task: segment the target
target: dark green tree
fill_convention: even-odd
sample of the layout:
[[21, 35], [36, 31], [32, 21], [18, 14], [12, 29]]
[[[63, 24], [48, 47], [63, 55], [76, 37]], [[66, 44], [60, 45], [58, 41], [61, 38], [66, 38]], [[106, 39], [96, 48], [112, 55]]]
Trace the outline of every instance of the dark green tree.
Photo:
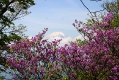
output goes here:
[[15, 41], [21, 39], [21, 36], [17, 34], [20, 34], [18, 33], [22, 31], [22, 33], [25, 28], [24, 25], [22, 28], [21, 25], [16, 28], [17, 27], [13, 27], [16, 25], [12, 22], [20, 18], [25, 16], [26, 15], [30, 13], [26, 10], [29, 8], [34, 5], [35, 5], [34, 1], [32, 0], [0, 0], [0, 49], [1, 49], [12, 41]]
[[[34, 0], [0, 0], [0, 65], [6, 66], [5, 65], [6, 59], [4, 58], [5, 54], [4, 56], [3, 53], [5, 50], [6, 52], [9, 47], [6, 45], [8, 45], [12, 42], [17, 41], [23, 38], [24, 37], [24, 33], [22, 32], [26, 31], [25, 28], [27, 27], [21, 24], [16, 26], [14, 23], [14, 21], [29, 14], [31, 12], [28, 12], [28, 8], [29, 8], [34, 5], [35, 5]], [[0, 66], [0, 71], [3, 70]]]

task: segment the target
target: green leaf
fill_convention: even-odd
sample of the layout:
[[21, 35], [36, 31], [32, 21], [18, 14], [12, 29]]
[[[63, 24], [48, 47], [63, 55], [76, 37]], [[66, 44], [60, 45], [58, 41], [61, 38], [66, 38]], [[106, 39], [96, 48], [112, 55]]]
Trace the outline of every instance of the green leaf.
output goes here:
[[63, 78], [63, 80], [68, 80], [68, 76], [66, 74]]

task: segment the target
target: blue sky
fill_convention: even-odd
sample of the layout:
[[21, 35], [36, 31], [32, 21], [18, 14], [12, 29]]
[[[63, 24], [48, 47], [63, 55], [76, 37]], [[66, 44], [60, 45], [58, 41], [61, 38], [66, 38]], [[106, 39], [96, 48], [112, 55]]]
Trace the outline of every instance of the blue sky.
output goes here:
[[[36, 5], [30, 8], [29, 11], [33, 12], [32, 13], [14, 22], [17, 24], [22, 24], [26, 26], [27, 26], [27, 32], [24, 33], [29, 36], [34, 36], [38, 34], [40, 31], [41, 33], [44, 28], [48, 28], [48, 33], [47, 31], [46, 35], [53, 33], [51, 32], [60, 31], [64, 33], [64, 34], [69, 36], [73, 38], [79, 35], [79, 34], [76, 29], [72, 26], [72, 24], [74, 21], [76, 19], [80, 21], [81, 21], [85, 22], [87, 17], [88, 18], [90, 17], [87, 14], [89, 13], [87, 9], [84, 7], [80, 1], [81, 0], [35, 0]], [[83, 0], [83, 1], [88, 8], [89, 8], [91, 12], [103, 9], [101, 8], [101, 4], [105, 1], [107, 0], [97, 1], [99, 2], [87, 0]]]

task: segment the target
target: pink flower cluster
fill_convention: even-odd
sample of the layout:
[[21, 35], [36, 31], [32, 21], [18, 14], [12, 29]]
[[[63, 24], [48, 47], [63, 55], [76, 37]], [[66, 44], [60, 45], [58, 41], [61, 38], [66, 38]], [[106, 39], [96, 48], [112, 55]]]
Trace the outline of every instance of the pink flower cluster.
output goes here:
[[104, 15], [103, 20], [100, 24], [101, 27], [103, 28], [107, 28], [111, 26], [110, 22], [114, 19], [113, 13], [112, 12], [108, 13], [105, 17]]
[[[70, 43], [70, 45], [66, 44], [63, 46], [57, 46], [60, 42], [62, 40], [55, 40], [51, 42], [42, 39], [47, 30], [48, 29], [42, 30], [44, 31], [31, 39], [32, 40], [26, 39], [22, 40], [11, 45], [11, 46], [10, 50], [12, 54], [7, 58], [7, 63], [10, 67], [10, 68], [14, 69], [19, 72], [14, 78], [18, 78], [28, 80], [32, 79], [45, 80], [119, 80], [119, 28], [115, 28], [106, 30], [100, 25], [99, 26], [95, 26], [90, 28], [89, 27], [85, 27], [81, 28], [80, 29], [81, 32], [86, 34], [88, 39], [87, 40], [87, 44], [84, 45], [80, 47], [76, 44], [74, 43]], [[112, 13], [109, 13], [105, 18], [105, 22], [110, 22], [113, 18]], [[75, 20], [74, 26], [81, 24], [76, 20]]]

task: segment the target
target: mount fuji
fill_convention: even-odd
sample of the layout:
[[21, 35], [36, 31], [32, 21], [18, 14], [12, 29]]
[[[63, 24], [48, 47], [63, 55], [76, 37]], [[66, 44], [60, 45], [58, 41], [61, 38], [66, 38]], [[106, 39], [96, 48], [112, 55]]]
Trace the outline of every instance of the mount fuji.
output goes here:
[[62, 40], [59, 45], [62, 46], [65, 44], [69, 44], [69, 40], [70, 41], [74, 40], [70, 37], [66, 35], [62, 32], [54, 32], [50, 34], [45, 37], [45, 39], [49, 39], [47, 40], [52, 41], [55, 39], [62, 39]]
[[58, 38], [62, 38], [60, 39], [64, 38], [69, 37], [64, 34], [65, 33], [59, 32], [54, 32], [45, 37], [48, 38], [56, 38], [54, 39]]

